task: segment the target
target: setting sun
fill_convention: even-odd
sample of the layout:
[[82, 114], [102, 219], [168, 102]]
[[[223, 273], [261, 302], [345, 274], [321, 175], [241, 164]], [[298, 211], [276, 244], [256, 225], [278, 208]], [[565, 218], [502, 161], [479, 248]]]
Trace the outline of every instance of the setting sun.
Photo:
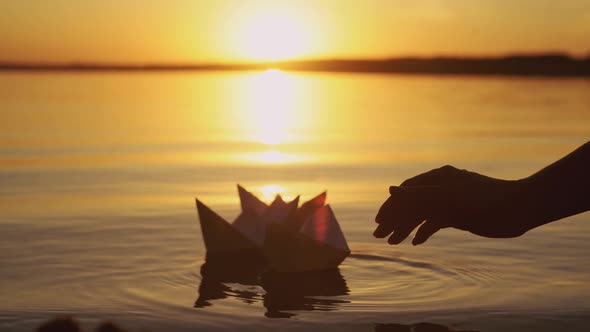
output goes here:
[[245, 17], [235, 30], [236, 40], [235, 44], [242, 56], [253, 60], [268, 61], [284, 60], [301, 56], [309, 52], [311, 35], [308, 31], [308, 24], [303, 17], [299, 17], [295, 12], [291, 11], [274, 9], [276, 10], [266, 10], [257, 12]]

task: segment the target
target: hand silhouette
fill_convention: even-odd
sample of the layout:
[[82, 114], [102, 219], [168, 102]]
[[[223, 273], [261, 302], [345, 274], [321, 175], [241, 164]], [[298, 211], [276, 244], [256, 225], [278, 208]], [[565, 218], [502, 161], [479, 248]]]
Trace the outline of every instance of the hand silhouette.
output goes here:
[[514, 181], [496, 179], [450, 166], [445, 166], [404, 181], [400, 186], [390, 186], [390, 196], [381, 207], [375, 220], [379, 224], [373, 234], [380, 239], [392, 234], [387, 241], [391, 244], [400, 244], [416, 227], [420, 226], [413, 240], [414, 245], [423, 243], [441, 228], [452, 227], [470, 232], [482, 236], [496, 238], [517, 237], [534, 228], [560, 219], [590, 210], [590, 140], [566, 156], [526, 178]]
[[387, 241], [391, 244], [399, 244], [418, 226], [420, 226], [412, 242], [415, 245], [421, 244], [441, 228], [452, 227], [487, 237], [518, 237], [528, 230], [522, 221], [524, 217], [531, 217], [524, 214], [525, 208], [519, 198], [527, 186], [525, 181], [509, 181], [492, 178], [450, 166], [445, 166], [406, 180], [399, 186], [392, 186], [389, 190], [391, 195], [382, 205], [376, 217], [377, 227], [374, 233], [374, 237], [383, 238], [393, 233]]

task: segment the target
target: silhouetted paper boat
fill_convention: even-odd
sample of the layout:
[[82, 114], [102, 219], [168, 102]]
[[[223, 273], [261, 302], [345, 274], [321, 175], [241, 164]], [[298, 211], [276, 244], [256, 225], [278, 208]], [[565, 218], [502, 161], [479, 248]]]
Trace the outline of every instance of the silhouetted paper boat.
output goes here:
[[290, 202], [285, 202], [279, 194], [269, 206], [238, 185], [238, 190], [242, 211], [235, 221], [230, 224], [197, 199], [197, 207], [208, 260], [223, 257], [227, 259], [252, 259], [252, 257], [264, 257], [272, 270], [287, 272], [322, 270], [335, 268], [351, 253], [340, 227], [330, 206], [325, 204], [326, 191], [298, 207], [299, 197]]

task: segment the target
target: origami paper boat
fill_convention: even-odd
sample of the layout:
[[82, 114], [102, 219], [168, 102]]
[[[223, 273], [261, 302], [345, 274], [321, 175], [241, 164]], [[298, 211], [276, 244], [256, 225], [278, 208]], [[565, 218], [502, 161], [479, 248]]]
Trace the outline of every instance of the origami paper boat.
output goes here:
[[330, 206], [325, 204], [326, 192], [322, 193], [299, 207], [299, 196], [290, 202], [285, 202], [279, 194], [269, 206], [239, 185], [238, 190], [242, 211], [234, 222], [230, 224], [200, 201], [196, 200], [203, 238], [207, 252], [207, 259], [222, 257], [229, 259], [239, 256], [258, 257], [264, 258], [272, 270], [286, 272], [324, 270], [335, 268], [351, 253], [340, 227]]

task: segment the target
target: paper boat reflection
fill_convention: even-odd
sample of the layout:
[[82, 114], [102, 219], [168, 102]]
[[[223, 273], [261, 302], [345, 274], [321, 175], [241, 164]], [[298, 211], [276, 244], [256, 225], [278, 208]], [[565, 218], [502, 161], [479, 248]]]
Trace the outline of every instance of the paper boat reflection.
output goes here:
[[239, 185], [238, 190], [242, 211], [235, 221], [230, 224], [200, 201], [196, 200], [203, 238], [207, 252], [207, 259], [212, 258], [224, 257], [228, 263], [247, 260], [257, 264], [265, 262], [271, 270], [282, 272], [316, 271], [336, 268], [351, 252], [330, 205], [325, 205], [326, 196], [325, 192], [299, 206], [299, 196], [290, 202], [285, 202], [279, 194], [269, 206]]
[[[211, 301], [222, 299], [233, 296], [249, 304], [261, 299], [260, 291], [255, 289], [260, 285], [259, 279], [263, 266], [254, 261], [242, 260], [234, 260], [230, 263], [218, 255], [216, 258], [208, 258], [206, 263], [202, 265], [201, 270], [202, 279], [198, 289], [199, 295], [194, 305], [196, 307], [204, 307], [212, 305]], [[238, 284], [242, 287], [237, 288], [228, 286], [230, 284]]]
[[296, 315], [288, 311], [329, 311], [336, 310], [339, 306], [351, 302], [340, 296], [349, 295], [349, 290], [345, 280], [338, 269], [327, 270], [308, 272], [284, 273], [266, 273], [261, 276], [261, 284], [266, 293], [263, 296], [263, 303], [267, 311], [264, 316], [271, 318], [289, 318]]
[[215, 258], [210, 258], [201, 268], [202, 279], [198, 289], [198, 296], [194, 304], [197, 309], [214, 305], [214, 301], [229, 298], [237, 299], [246, 304], [262, 303], [266, 309], [265, 316], [271, 318], [291, 318], [297, 314], [292, 311], [332, 311], [349, 302], [344, 296], [349, 295], [349, 289], [344, 278], [338, 268], [329, 270], [285, 273], [268, 271], [261, 273], [259, 269], [244, 262], [235, 264], [229, 264], [225, 261], [219, 261]]

